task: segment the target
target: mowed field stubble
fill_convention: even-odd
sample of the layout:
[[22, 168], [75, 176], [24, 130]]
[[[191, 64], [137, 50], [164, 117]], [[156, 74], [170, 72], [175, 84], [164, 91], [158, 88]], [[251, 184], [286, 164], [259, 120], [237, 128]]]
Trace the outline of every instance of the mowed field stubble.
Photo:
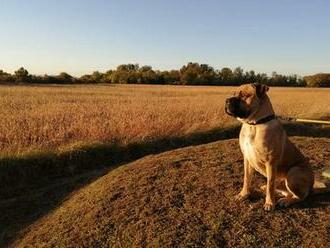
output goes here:
[[[77, 85], [71, 86], [0, 86], [0, 148], [2, 155], [18, 155], [33, 151], [54, 151], [64, 149], [72, 144], [97, 142], [110, 144], [114, 143], [123, 145], [135, 142], [151, 141], [167, 137], [176, 137], [196, 132], [231, 126], [237, 124], [236, 120], [224, 114], [224, 100], [234, 92], [235, 87], [169, 86], [121, 85]], [[326, 118], [330, 116], [330, 89], [300, 88], [283, 88], [271, 87], [269, 94], [277, 114], [286, 116], [312, 118]]]

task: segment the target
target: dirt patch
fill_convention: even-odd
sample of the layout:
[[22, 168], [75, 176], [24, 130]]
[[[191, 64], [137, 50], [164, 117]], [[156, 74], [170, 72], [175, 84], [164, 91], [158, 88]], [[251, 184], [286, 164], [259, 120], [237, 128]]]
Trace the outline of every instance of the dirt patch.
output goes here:
[[[19, 247], [31, 246], [36, 247], [141, 247], [151, 246], [162, 247], [224, 247], [280, 247], [327, 247], [329, 243], [330, 225], [330, 195], [312, 196], [302, 203], [287, 209], [279, 209], [270, 213], [263, 211], [264, 195], [257, 189], [249, 201], [242, 203], [234, 202], [233, 197], [241, 187], [243, 174], [242, 159], [237, 140], [226, 140], [198, 146], [193, 146], [155, 155], [151, 155], [116, 169], [75, 193], [61, 205], [26, 229], [12, 246]], [[330, 166], [330, 138], [304, 138], [294, 137], [292, 139], [310, 159], [315, 170], [319, 172], [324, 168]], [[265, 180], [260, 176], [256, 176], [254, 182], [256, 188]]]

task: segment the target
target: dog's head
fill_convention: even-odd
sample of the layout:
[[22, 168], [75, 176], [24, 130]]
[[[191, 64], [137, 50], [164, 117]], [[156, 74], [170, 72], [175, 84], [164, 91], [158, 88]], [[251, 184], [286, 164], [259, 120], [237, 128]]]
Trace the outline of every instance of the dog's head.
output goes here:
[[240, 86], [234, 94], [234, 96], [226, 99], [225, 107], [225, 111], [227, 114], [237, 118], [245, 119], [249, 117], [253, 113], [258, 110], [263, 99], [266, 95], [267, 90], [268, 91], [269, 87], [262, 84], [255, 83], [251, 84], [245, 84]]

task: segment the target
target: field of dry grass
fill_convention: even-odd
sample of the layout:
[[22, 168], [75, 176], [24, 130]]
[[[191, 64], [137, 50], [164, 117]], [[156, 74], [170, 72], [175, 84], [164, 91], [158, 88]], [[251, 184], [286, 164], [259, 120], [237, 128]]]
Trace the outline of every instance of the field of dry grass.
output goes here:
[[[136, 142], [146, 142], [171, 137], [176, 137], [196, 132], [231, 126], [238, 123], [224, 113], [224, 101], [235, 89], [231, 87], [195, 87], [173, 86], [114, 85], [88, 86], [19, 86], [15, 87], [5, 86], [0, 86], [0, 149], [3, 156], [7, 154], [16, 155], [31, 151], [46, 151], [65, 150], [73, 144], [86, 143], [128, 144]], [[269, 93], [274, 105], [276, 114], [307, 118], [330, 117], [330, 89], [282, 88], [271, 88]]]
[[[103, 246], [126, 247], [151, 245], [168, 247], [179, 246], [211, 247], [224, 246], [234, 247], [279, 246], [290, 247], [299, 245], [325, 247], [328, 231], [329, 195], [311, 198], [297, 208], [282, 210], [266, 215], [262, 209], [263, 199], [259, 191], [249, 204], [238, 204], [230, 199], [240, 189], [242, 178], [242, 159], [236, 140], [223, 140], [238, 137], [238, 122], [224, 114], [224, 101], [235, 89], [231, 87], [194, 87], [172, 86], [116, 85], [76, 86], [0, 86], [0, 247], [10, 244], [14, 247], [58, 246], [69, 247], [77, 245], [82, 247]], [[330, 119], [330, 89], [271, 88], [269, 93], [277, 114], [299, 117]], [[292, 140], [311, 158], [313, 168], [319, 172], [329, 165], [329, 146], [330, 128], [323, 126], [285, 124], [289, 135], [321, 137], [317, 138], [300, 137]], [[179, 150], [173, 149], [193, 145]], [[219, 142], [204, 145], [213, 141]]]

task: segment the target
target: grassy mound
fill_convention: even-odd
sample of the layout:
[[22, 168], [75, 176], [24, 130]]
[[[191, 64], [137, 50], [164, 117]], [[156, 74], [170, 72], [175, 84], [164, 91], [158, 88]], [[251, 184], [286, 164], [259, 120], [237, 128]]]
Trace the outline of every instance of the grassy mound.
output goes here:
[[[330, 209], [330, 195], [312, 196], [302, 203], [287, 209], [281, 209], [268, 213], [263, 211], [264, 195], [257, 189], [249, 201], [242, 203], [234, 202], [233, 197], [240, 189], [242, 182], [242, 157], [240, 153], [237, 140], [226, 140], [198, 146], [193, 146], [146, 157], [116, 169], [76, 192], [61, 205], [26, 229], [11, 246], [18, 247], [140, 247], [149, 246], [160, 247], [192, 246], [196, 247], [237, 246], [297, 247], [303, 246], [324, 247], [328, 245], [330, 225], [329, 217]], [[296, 137], [292, 139], [311, 159], [314, 169], [319, 172], [329, 164], [330, 152], [330, 138], [300, 138]], [[254, 182], [257, 187], [266, 180], [257, 175]]]

